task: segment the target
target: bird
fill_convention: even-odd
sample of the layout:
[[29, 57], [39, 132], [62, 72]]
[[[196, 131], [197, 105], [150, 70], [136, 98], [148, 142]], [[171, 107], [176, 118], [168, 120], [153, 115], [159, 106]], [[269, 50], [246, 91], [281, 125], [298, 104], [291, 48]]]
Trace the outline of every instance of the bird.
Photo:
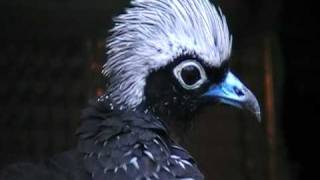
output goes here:
[[106, 42], [107, 61], [103, 66], [102, 74], [107, 78], [105, 93], [91, 101], [80, 117], [81, 124], [76, 133], [78, 140], [77, 146], [70, 150], [54, 156], [38, 163], [19, 163], [11, 165], [1, 171], [0, 180], [36, 179], [41, 180], [143, 180], [201, 180], [205, 178], [193, 157], [178, 143], [183, 127], [193, 121], [196, 114], [205, 107], [221, 104], [226, 104], [252, 112], [260, 122], [260, 107], [257, 99], [251, 91], [231, 72], [230, 63], [233, 39], [222, 11], [208, 0], [131, 0], [131, 5], [121, 14], [114, 18], [114, 25]]

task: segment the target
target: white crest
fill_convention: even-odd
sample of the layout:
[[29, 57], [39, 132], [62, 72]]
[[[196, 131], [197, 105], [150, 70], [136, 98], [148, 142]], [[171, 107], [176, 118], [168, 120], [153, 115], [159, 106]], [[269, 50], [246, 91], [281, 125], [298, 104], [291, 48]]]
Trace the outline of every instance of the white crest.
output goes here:
[[209, 65], [214, 66], [218, 66], [231, 55], [232, 38], [229, 33], [224, 15], [219, 11], [207, 0], [132, 0], [132, 7], [128, 8], [125, 13], [115, 18], [115, 26], [111, 31], [112, 35], [107, 42], [107, 50], [108, 60], [104, 66], [103, 73], [109, 78], [110, 82], [108, 89], [111, 97], [116, 103], [124, 105], [129, 108], [134, 108], [142, 102], [144, 98], [144, 90], [146, 83], [146, 77], [152, 72], [168, 64], [179, 56], [186, 54], [195, 54], [200, 57]]

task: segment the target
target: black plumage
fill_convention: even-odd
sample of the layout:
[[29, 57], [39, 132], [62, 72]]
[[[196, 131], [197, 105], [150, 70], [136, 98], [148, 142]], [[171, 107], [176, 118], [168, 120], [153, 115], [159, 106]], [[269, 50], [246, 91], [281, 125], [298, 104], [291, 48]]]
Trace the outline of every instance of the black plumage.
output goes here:
[[87, 180], [92, 179], [99, 180], [106, 179], [115, 180], [138, 179], [136, 180], [153, 179], [203, 179], [202, 175], [198, 169], [192, 157], [181, 147], [170, 138], [168, 134], [168, 130], [164, 122], [147, 111], [143, 111], [138, 109], [134, 111], [121, 111], [116, 105], [106, 98], [100, 98], [100, 100], [91, 102], [89, 107], [83, 113], [82, 118], [82, 124], [77, 132], [79, 139], [78, 146], [73, 150], [57, 155], [52, 158], [36, 164], [27, 163], [23, 163], [10, 166], [2, 171], [0, 180], [29, 180], [33, 179], [44, 180]]

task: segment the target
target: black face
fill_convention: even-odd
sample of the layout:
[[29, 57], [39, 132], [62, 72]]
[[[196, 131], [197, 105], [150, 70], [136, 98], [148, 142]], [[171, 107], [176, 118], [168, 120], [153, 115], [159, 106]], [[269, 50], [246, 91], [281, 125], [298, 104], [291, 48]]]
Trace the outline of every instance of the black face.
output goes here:
[[147, 80], [147, 84], [145, 89], [146, 99], [146, 103], [149, 109], [153, 111], [157, 116], [183, 121], [190, 120], [198, 109], [204, 102], [200, 102], [200, 96], [207, 91], [210, 86], [217, 84], [223, 81], [228, 71], [229, 67], [227, 61], [217, 68], [211, 67], [202, 60], [191, 56], [184, 56], [177, 59], [170, 64], [150, 74]]

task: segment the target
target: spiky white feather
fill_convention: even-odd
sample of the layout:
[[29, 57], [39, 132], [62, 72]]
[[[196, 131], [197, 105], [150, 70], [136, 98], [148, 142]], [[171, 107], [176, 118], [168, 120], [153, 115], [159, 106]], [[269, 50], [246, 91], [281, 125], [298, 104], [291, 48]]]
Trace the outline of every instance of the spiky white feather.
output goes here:
[[103, 69], [103, 74], [107, 76], [110, 82], [108, 89], [111, 97], [116, 103], [124, 105], [128, 108], [134, 108], [140, 104], [144, 99], [144, 91], [147, 76], [152, 72], [168, 64], [178, 57], [187, 54], [195, 54], [206, 62], [209, 66], [218, 66], [231, 55], [232, 38], [227, 27], [226, 19], [219, 9], [219, 11], [207, 0], [131, 0], [132, 7], [128, 8], [125, 13], [115, 18], [115, 26], [111, 31], [112, 35], [107, 42], [107, 50], [108, 59]]

